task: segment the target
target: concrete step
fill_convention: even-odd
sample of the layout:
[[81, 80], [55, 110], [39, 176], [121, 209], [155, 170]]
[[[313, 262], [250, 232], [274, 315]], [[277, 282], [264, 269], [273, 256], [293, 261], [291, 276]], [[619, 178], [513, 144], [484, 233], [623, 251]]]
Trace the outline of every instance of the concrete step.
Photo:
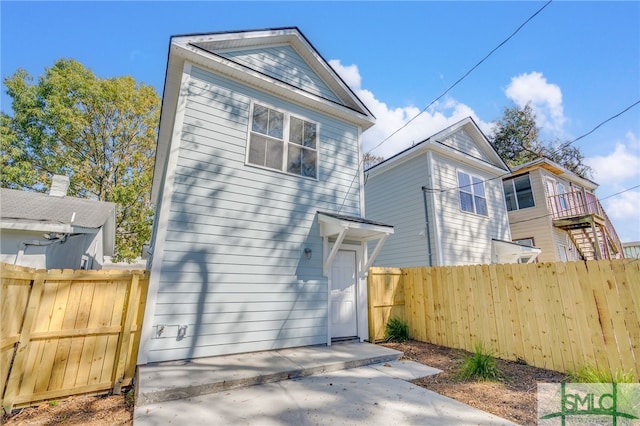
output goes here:
[[166, 401], [181, 399], [255, 385], [374, 364], [396, 361], [402, 356], [402, 352], [374, 344], [355, 342], [341, 342], [330, 345], [310, 346], [269, 351], [221, 356], [182, 361], [149, 364], [138, 367], [135, 389], [137, 406]]

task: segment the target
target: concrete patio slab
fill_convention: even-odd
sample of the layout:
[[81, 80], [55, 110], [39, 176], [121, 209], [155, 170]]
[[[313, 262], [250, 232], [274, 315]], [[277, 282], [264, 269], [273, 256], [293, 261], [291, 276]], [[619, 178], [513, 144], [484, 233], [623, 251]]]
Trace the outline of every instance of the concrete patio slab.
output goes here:
[[513, 423], [412, 384], [394, 376], [411, 377], [421, 373], [419, 367], [409, 362], [388, 363], [391, 367], [385, 367], [385, 363], [254, 386], [184, 399], [137, 406], [134, 413], [134, 426], [211, 424], [268, 426], [273, 425], [447, 425], [513, 425]]
[[412, 361], [404, 360], [397, 361], [388, 362], [370, 365], [370, 367], [390, 376], [396, 378], [408, 381], [440, 373], [442, 370]]
[[372, 364], [398, 360], [402, 356], [401, 352], [378, 345], [356, 342], [342, 342], [327, 346], [314, 346], [196, 359], [189, 361], [169, 362], [145, 365], [138, 368], [136, 391], [136, 405], [140, 406], [158, 402], [174, 400], [223, 391], [236, 388], [272, 382]]

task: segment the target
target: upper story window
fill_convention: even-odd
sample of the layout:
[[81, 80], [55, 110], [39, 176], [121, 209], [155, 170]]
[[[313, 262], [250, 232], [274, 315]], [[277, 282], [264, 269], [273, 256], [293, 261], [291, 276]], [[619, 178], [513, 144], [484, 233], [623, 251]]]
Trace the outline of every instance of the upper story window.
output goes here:
[[485, 216], [488, 216], [486, 197], [485, 193], [484, 182], [481, 178], [459, 171], [457, 171], [460, 203], [460, 208], [465, 211]]
[[511, 211], [535, 206], [534, 199], [529, 174], [519, 176], [504, 180], [503, 185], [506, 203], [508, 211]]
[[249, 142], [248, 163], [288, 173], [317, 179], [318, 160], [317, 143], [317, 124], [302, 119], [259, 104], [254, 104]]
[[566, 192], [564, 184], [561, 182], [557, 182], [557, 192], [561, 208], [566, 210], [568, 207], [567, 200], [565, 194]]

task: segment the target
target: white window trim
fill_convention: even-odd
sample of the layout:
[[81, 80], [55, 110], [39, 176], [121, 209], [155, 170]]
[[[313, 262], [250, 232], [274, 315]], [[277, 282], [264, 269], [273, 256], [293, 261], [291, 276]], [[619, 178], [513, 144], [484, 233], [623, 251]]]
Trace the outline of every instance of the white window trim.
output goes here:
[[[298, 114], [295, 114], [283, 109], [274, 106], [266, 102], [252, 100], [249, 111], [249, 118], [247, 132], [245, 154], [245, 166], [254, 167], [272, 172], [280, 173], [296, 177], [315, 181], [319, 181], [320, 169], [319, 171], [320, 157], [320, 123]], [[256, 104], [274, 110], [283, 114], [283, 160], [282, 158], [283, 169], [276, 169], [249, 162], [251, 134], [252, 134], [253, 116], [254, 107]], [[291, 116], [316, 125], [316, 177], [306, 176], [299, 174], [291, 173], [287, 171], [287, 162], [289, 145], [292, 142], [289, 141], [290, 121]], [[312, 149], [314, 148], [303, 147], [307, 149]]]
[[[534, 188], [531, 179], [531, 175], [529, 173], [523, 174], [509, 178], [504, 181], [505, 182], [509, 181], [512, 185], [514, 193], [517, 208], [514, 210], [509, 210], [507, 205], [507, 211], [516, 211], [525, 209], [530, 208], [535, 208], [536, 204]], [[533, 206], [521, 208], [518, 201], [517, 192], [515, 188], [515, 179], [524, 175], [528, 176], [533, 202]], [[506, 193], [505, 195], [505, 205], [506, 203]]]
[[[456, 179], [458, 188], [458, 192], [456, 193], [458, 204], [460, 211], [467, 214], [471, 214], [480, 217], [485, 218], [489, 218], [489, 205], [488, 201], [486, 184], [486, 179], [483, 178], [477, 175], [472, 174], [464, 170], [456, 169]], [[470, 180], [470, 185], [469, 187], [470, 191], [463, 191], [472, 195], [473, 211], [468, 211], [463, 209], [460, 197], [460, 191], [462, 191], [462, 186], [459, 179], [458, 173], [463, 173], [469, 176]], [[474, 177], [480, 180], [483, 186], [484, 193], [484, 197], [477, 196], [484, 199], [486, 206], [487, 214], [478, 214], [475, 202], [475, 198], [476, 196], [473, 189], [473, 179]]]
[[[521, 238], [512, 240], [513, 242], [518, 244], [523, 245], [530, 247], [535, 247], [534, 243], [534, 239], [533, 237], [529, 237], [527, 238]], [[530, 241], [531, 243], [531, 245], [523, 244], [524, 241]]]

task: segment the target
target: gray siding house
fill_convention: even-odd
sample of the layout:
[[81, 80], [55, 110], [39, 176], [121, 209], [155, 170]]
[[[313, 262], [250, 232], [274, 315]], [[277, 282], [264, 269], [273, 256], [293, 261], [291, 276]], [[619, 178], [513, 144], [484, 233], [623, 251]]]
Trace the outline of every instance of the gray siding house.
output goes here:
[[[164, 90], [153, 189], [157, 209], [150, 250], [150, 285], [138, 364], [319, 344], [329, 344], [339, 338], [358, 338], [362, 340], [368, 337], [366, 271], [393, 227], [364, 219], [364, 202], [361, 142], [362, 132], [374, 124], [374, 117], [296, 27], [171, 37]], [[369, 257], [367, 243], [377, 242]]]
[[49, 194], [0, 188], [0, 262], [42, 269], [102, 269], [105, 265], [104, 256], [113, 256], [115, 247], [116, 203], [98, 201], [66, 196], [69, 180], [66, 176], [54, 176]]
[[471, 118], [466, 118], [421, 142], [366, 170], [366, 206], [368, 218], [391, 224], [395, 227], [395, 234], [386, 242], [374, 265], [400, 267], [503, 263], [534, 260], [539, 250], [512, 243], [501, 177], [508, 175], [509, 169]]

